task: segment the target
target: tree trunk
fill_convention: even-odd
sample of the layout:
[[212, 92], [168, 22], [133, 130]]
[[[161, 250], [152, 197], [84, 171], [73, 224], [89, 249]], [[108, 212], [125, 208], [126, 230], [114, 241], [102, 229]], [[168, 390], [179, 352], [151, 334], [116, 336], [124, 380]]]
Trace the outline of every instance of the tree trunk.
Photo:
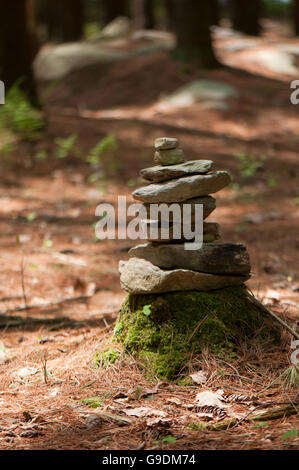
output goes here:
[[84, 11], [83, 0], [63, 0], [63, 7], [64, 8], [63, 15], [63, 37], [64, 41], [75, 41], [81, 39], [83, 35]]
[[80, 40], [83, 34], [84, 12], [84, 0], [46, 0], [47, 21], [48, 29], [48, 39], [56, 41], [65, 42]]
[[173, 31], [175, 27], [174, 20], [174, 11], [173, 0], [164, 0], [164, 2], [166, 13], [166, 25], [168, 30]]
[[293, 4], [294, 8], [294, 14], [295, 28], [295, 32], [296, 36], [299, 36], [299, 0], [294, 0]]
[[134, 0], [133, 2], [135, 25], [137, 29], [154, 29], [155, 24], [154, 11], [154, 0]]
[[105, 21], [106, 25], [112, 21], [116, 18], [120, 16], [128, 16], [128, 1], [126, 0], [103, 0], [103, 4]]
[[261, 31], [260, 21], [259, 23], [261, 12], [261, 0], [231, 0], [232, 22], [233, 29], [244, 33], [250, 35], [256, 36], [260, 35]]
[[173, 0], [174, 25], [177, 36], [177, 46], [174, 54], [176, 59], [187, 61], [195, 61], [201, 66], [207, 68], [213, 68], [219, 65], [215, 56], [212, 44], [210, 31], [211, 21], [211, 17], [209, 4], [202, 0], [184, 0], [184, 3], [180, 0]]
[[7, 90], [19, 79], [23, 79], [20, 85], [32, 102], [36, 102], [36, 89], [32, 71], [32, 63], [38, 47], [34, 29], [34, 2], [31, 0], [14, 0], [14, 2], [7, 2], [7, 0], [0, 0], [0, 42], [2, 47], [1, 60], [1, 77]]
[[219, 25], [220, 19], [220, 8], [219, 1], [217, 0], [209, 0], [210, 11], [211, 19], [211, 24], [214, 25]]

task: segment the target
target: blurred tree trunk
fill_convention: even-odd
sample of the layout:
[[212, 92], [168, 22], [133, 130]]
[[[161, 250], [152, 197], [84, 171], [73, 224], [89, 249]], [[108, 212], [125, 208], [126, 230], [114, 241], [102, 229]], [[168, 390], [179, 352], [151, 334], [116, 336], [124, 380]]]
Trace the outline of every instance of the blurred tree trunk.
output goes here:
[[154, 29], [155, 24], [154, 11], [154, 0], [133, 0], [133, 7], [134, 13], [135, 25], [137, 29]]
[[34, 8], [34, 0], [15, 0], [11, 3], [6, 0], [0, 0], [0, 42], [2, 47], [1, 68], [1, 78], [4, 82], [6, 89], [9, 89], [18, 79], [22, 79], [21, 87], [33, 103], [36, 103], [37, 99], [36, 89], [32, 71], [32, 63], [38, 49], [38, 45], [35, 33]]
[[126, 0], [103, 0], [102, 3], [103, 3], [104, 13], [105, 23], [107, 24], [114, 20], [116, 18], [120, 16], [128, 16], [129, 12], [128, 11], [128, 1]]
[[83, 35], [84, 13], [84, 0], [63, 0], [63, 9], [64, 7], [63, 16], [63, 41], [75, 41], [81, 39]]
[[169, 31], [173, 31], [175, 26], [174, 23], [174, 9], [173, 0], [164, 0], [164, 2], [166, 13], [166, 22], [167, 28]]
[[219, 1], [217, 0], [209, 0], [210, 11], [211, 19], [211, 24], [214, 25], [219, 25], [220, 19], [220, 8]]
[[211, 20], [210, 8], [208, 3], [204, 0], [173, 0], [174, 28], [177, 35], [177, 46], [174, 54], [175, 58], [186, 61], [194, 61], [203, 67], [208, 68], [213, 68], [219, 65], [214, 53], [210, 32]]
[[260, 20], [261, 12], [261, 0], [231, 0], [232, 25], [233, 29], [242, 32], [246, 34], [255, 36], [259, 36], [261, 32]]
[[294, 0], [294, 14], [295, 28], [295, 32], [296, 36], [299, 36], [299, 0]]
[[84, 13], [84, 0], [46, 0], [47, 26], [49, 39], [61, 42], [66, 42], [79, 40], [83, 35]]

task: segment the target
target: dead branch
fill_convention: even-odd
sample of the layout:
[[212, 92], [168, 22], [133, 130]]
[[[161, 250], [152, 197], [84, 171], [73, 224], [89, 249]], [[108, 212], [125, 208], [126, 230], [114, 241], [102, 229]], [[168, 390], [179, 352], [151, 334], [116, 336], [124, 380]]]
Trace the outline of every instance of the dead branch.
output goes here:
[[[267, 411], [250, 417], [247, 415], [243, 418], [239, 419], [235, 418], [228, 419], [214, 424], [209, 424], [205, 425], [204, 429], [210, 430], [212, 431], [227, 430], [240, 424], [245, 421], [250, 422], [262, 421], [266, 421], [281, 418], [288, 416], [294, 415], [298, 413], [298, 410], [295, 405], [288, 405], [286, 406]], [[256, 408], [253, 410], [251, 411], [256, 411]]]

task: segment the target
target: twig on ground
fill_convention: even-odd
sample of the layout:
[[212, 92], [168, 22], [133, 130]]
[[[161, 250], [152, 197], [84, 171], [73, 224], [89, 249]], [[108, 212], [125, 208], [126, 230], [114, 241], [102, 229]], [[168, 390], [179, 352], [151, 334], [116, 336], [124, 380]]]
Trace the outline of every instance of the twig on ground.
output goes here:
[[227, 365], [233, 369], [236, 372], [236, 376], [240, 379], [239, 380], [241, 386], [243, 385], [242, 381], [242, 377], [240, 375], [238, 371], [234, 366], [217, 356], [216, 356], [218, 360], [219, 360]]
[[253, 379], [248, 378], [240, 375], [238, 374], [224, 374], [225, 376], [232, 377], [237, 377], [242, 379], [243, 380], [248, 381], [252, 383], [255, 383], [261, 386], [262, 386], [264, 385], [260, 382]]
[[263, 406], [259, 404], [259, 406], [250, 411], [246, 416], [240, 419], [234, 418], [229, 419], [213, 424], [206, 424], [205, 429], [213, 431], [222, 430], [226, 430], [234, 428], [240, 424], [245, 421], [251, 422], [260, 421], [266, 421], [274, 419], [282, 418], [286, 416], [290, 416], [298, 413], [298, 411], [294, 405], [290, 405], [261, 413], [256, 415], [249, 418], [249, 415], [253, 413], [257, 408]]
[[45, 350], [42, 359], [42, 364], [44, 380], [45, 384], [47, 384], [48, 380], [47, 381], [48, 375], [47, 368], [48, 352], [49, 351]]
[[28, 310], [27, 298], [25, 288], [24, 276], [25, 272], [26, 265], [25, 264], [24, 257], [22, 257], [21, 264], [20, 272], [21, 276], [21, 280], [22, 292], [24, 304], [24, 310]]

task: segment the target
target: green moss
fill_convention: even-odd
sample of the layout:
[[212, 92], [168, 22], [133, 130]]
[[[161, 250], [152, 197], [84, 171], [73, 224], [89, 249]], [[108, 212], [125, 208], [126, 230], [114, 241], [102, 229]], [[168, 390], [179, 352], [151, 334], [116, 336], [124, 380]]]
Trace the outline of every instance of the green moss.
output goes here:
[[83, 399], [79, 402], [82, 404], [87, 405], [92, 408], [97, 408], [102, 405], [102, 400], [100, 397], [96, 396], [92, 397], [91, 397]]
[[195, 422], [189, 423], [188, 428], [198, 431], [199, 430], [205, 430], [206, 426], [207, 426], [206, 423], [202, 422], [198, 421], [200, 422]]
[[[153, 376], [165, 379], [173, 379], [183, 372], [191, 358], [201, 353], [202, 349], [206, 347], [212, 352], [222, 357], [231, 359], [237, 352], [237, 344], [243, 340], [251, 340], [257, 336], [263, 339], [269, 339], [277, 342], [280, 338], [280, 331], [274, 329], [274, 325], [265, 316], [250, 300], [244, 287], [235, 287], [215, 291], [205, 292], [192, 291], [150, 295], [129, 295], [124, 302], [119, 318], [114, 331], [115, 336], [122, 344], [126, 352], [136, 355], [149, 376]], [[151, 306], [149, 315], [144, 315], [144, 306]]]
[[102, 367], [106, 369], [108, 368], [116, 362], [119, 358], [121, 353], [119, 351], [110, 349], [103, 351], [99, 351], [95, 354], [94, 358], [94, 362], [96, 367]]
[[177, 383], [180, 386], [190, 386], [194, 385], [194, 383], [192, 379], [190, 377], [186, 376], [187, 377], [183, 377], [178, 380]]

